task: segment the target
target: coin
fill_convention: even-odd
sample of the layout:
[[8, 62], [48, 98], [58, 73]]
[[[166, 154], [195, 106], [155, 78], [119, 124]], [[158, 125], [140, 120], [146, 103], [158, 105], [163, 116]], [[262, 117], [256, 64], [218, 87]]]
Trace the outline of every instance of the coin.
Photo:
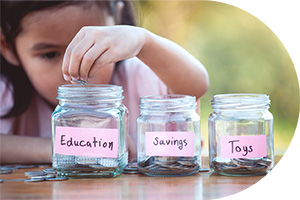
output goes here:
[[127, 170], [129, 171], [124, 171], [121, 173], [126, 174], [136, 174], [141, 173], [137, 170]]
[[86, 82], [88, 81], [82, 80], [78, 79], [80, 80], [75, 80], [71, 79], [70, 81], [74, 82], [81, 85], [86, 85]]
[[2, 181], [6, 183], [7, 182], [25, 182], [23, 181], [27, 179], [7, 179]]
[[36, 165], [16, 165], [18, 166], [14, 166], [18, 169], [25, 169], [34, 168], [38, 166]]
[[4, 165], [6, 166], [2, 166], [1, 165], [0, 170], [17, 170], [18, 168], [16, 166], [12, 165]]
[[46, 179], [43, 178], [39, 179], [25, 179], [24, 181], [25, 183], [32, 182], [41, 182], [45, 180]]
[[40, 176], [45, 175], [47, 174], [42, 171], [27, 171], [29, 172], [25, 172], [23, 173], [27, 176]]
[[48, 174], [43, 177], [47, 178], [55, 178], [57, 176], [54, 174]]
[[260, 162], [257, 162], [261, 165], [267, 166], [271, 166], [272, 162], [272, 160], [267, 158], [264, 158], [258, 161]]
[[4, 170], [0, 170], [0, 174], [5, 174], [12, 173], [12, 170], [8, 169]]
[[211, 170], [208, 168], [201, 168], [200, 167], [199, 172], [209, 172]]
[[70, 179], [66, 177], [56, 177], [54, 178], [47, 178], [44, 180], [49, 181], [62, 181]]
[[196, 166], [198, 165], [194, 163], [189, 161], [177, 161], [179, 164], [187, 166]]
[[30, 179], [40, 179], [44, 180], [45, 178], [45, 176], [31, 176]]
[[137, 171], [138, 170], [137, 165], [137, 163], [128, 163], [128, 164], [125, 168], [124, 166], [124, 171]]
[[44, 169], [43, 172], [49, 174], [53, 174], [57, 173], [57, 170], [53, 168], [46, 168], [48, 169]]

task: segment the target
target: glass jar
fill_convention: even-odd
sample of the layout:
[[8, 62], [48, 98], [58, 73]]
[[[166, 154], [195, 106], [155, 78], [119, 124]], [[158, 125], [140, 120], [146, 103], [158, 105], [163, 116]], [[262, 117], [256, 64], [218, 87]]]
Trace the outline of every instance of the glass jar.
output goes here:
[[223, 94], [213, 96], [212, 105], [213, 112], [209, 117], [209, 156], [210, 168], [214, 170], [217, 174], [232, 176], [241, 176], [260, 175], [265, 174], [273, 168], [274, 164], [273, 130], [273, 117], [269, 110], [270, 101], [268, 95], [262, 94]]
[[183, 95], [158, 95], [156, 96], [148, 96], [140, 98], [140, 114], [137, 120], [137, 136], [138, 140], [137, 147], [137, 154], [138, 170], [142, 173], [151, 176], [182, 176], [194, 174], [199, 171], [201, 162], [201, 146], [200, 123], [200, 118], [196, 111], [196, 104], [195, 97]]
[[57, 169], [58, 177], [85, 178], [114, 177], [122, 173], [123, 169], [128, 164], [128, 153], [126, 145], [126, 134], [128, 134], [128, 110], [122, 103], [122, 86], [89, 84], [85, 85], [71, 84], [69, 85], [63, 85], [58, 87], [58, 96], [59, 104], [54, 111], [52, 115], [52, 139], [53, 153], [52, 160], [53, 168]]

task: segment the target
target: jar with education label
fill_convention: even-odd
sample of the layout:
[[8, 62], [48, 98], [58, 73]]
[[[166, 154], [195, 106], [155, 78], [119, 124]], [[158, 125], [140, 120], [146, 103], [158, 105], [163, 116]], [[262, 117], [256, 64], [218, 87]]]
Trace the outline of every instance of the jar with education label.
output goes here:
[[128, 110], [122, 103], [122, 86], [89, 84], [85, 85], [71, 84], [69, 85], [63, 85], [58, 87], [58, 97], [59, 103], [52, 115], [52, 134], [53, 154], [52, 158], [53, 166], [57, 171], [59, 177], [84, 178], [114, 177], [122, 173], [123, 169], [128, 164], [128, 152], [126, 146], [126, 134], [128, 134]]
[[196, 110], [196, 104], [195, 97], [184, 95], [158, 95], [156, 96], [146, 96], [140, 98], [140, 114], [137, 120], [137, 134], [138, 139], [137, 148], [137, 154], [138, 170], [142, 173], [151, 176], [182, 176], [194, 174], [199, 171], [201, 162], [201, 146], [200, 123], [200, 118]]
[[274, 164], [273, 125], [273, 117], [269, 110], [270, 103], [269, 96], [264, 94], [221, 94], [213, 96], [212, 103], [213, 112], [209, 117], [209, 156], [210, 168], [218, 174], [232, 176], [243, 176], [260, 175], [265, 174], [273, 168]]

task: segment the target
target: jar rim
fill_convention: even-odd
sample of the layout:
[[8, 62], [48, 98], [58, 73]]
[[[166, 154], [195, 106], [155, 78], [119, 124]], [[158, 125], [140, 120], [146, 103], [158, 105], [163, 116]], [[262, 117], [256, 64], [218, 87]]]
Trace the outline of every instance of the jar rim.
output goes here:
[[195, 99], [195, 97], [190, 95], [174, 94], [169, 94], [165, 95], [149, 95], [141, 97], [141, 99], [153, 100], [153, 101], [157, 100], [160, 101], [166, 101], [170, 100], [171, 101], [174, 99]]
[[140, 110], [148, 110], [160, 112], [161, 111], [170, 111], [170, 112], [187, 110], [192, 109], [196, 109], [196, 99], [195, 97], [190, 95], [174, 94], [169, 94], [165, 95], [151, 95], [140, 97]]
[[58, 87], [57, 91], [58, 97], [57, 95], [57, 99], [61, 100], [66, 99], [72, 99], [78, 101], [84, 99], [123, 99], [122, 93], [123, 91], [122, 86], [107, 84], [88, 84], [84, 85], [76, 84], [65, 84], [67, 85], [62, 85]]
[[231, 99], [235, 99], [239, 98], [246, 99], [254, 99], [252, 98], [261, 99], [265, 99], [270, 97], [266, 94], [252, 93], [230, 93], [228, 94], [218, 94], [213, 96], [213, 98], [218, 98], [222, 99], [220, 98], [226, 99], [224, 98]]
[[251, 110], [264, 109], [268, 109], [270, 105], [270, 100], [268, 95], [266, 94], [245, 93], [233, 93], [231, 94], [222, 94], [214, 95], [211, 102], [213, 110]]

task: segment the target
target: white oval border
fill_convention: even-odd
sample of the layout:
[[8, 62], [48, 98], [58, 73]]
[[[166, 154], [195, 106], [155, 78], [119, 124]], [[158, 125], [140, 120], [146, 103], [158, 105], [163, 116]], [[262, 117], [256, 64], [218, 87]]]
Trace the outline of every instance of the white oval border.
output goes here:
[[[283, 44], [288, 52], [293, 62], [299, 81], [300, 73], [300, 29], [299, 25], [300, 13], [296, 11], [299, 10], [299, 2], [294, 0], [217, 0], [220, 2], [228, 4], [239, 8], [253, 15], [259, 19], [273, 31]], [[300, 173], [298, 169], [300, 165], [300, 127], [297, 125], [296, 131], [292, 140], [288, 148], [283, 157], [277, 165], [267, 176], [263, 178], [257, 183], [245, 190], [236, 194], [220, 199], [252, 199], [295, 199], [295, 197], [299, 196], [299, 187]], [[299, 124], [299, 117], [298, 119], [298, 124]]]

